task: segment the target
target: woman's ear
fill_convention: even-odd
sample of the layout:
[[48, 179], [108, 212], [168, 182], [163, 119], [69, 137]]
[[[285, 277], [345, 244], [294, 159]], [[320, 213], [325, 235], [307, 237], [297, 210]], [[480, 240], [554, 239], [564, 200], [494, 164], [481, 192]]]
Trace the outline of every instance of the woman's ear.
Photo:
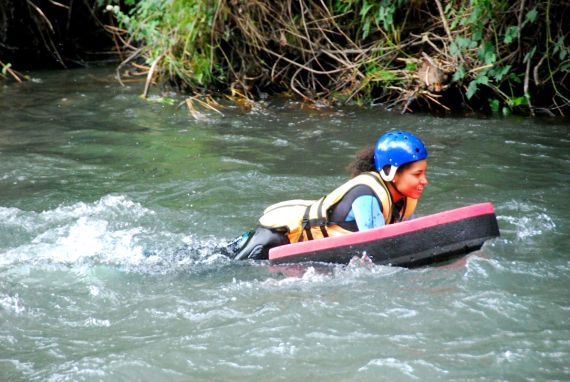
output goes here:
[[398, 181], [401, 174], [400, 173], [396, 173], [393, 178], [392, 182], [396, 182]]

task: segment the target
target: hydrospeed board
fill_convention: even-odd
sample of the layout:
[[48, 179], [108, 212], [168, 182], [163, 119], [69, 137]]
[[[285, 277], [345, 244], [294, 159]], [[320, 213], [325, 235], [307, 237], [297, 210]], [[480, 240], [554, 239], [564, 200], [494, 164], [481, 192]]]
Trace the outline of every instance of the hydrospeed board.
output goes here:
[[271, 264], [310, 262], [349, 263], [353, 257], [367, 255], [375, 264], [409, 267], [421, 266], [448, 260], [468, 253], [480, 249], [485, 241], [500, 235], [493, 204], [487, 202], [442, 212], [399, 223], [340, 236], [289, 244], [269, 249], [269, 260]]

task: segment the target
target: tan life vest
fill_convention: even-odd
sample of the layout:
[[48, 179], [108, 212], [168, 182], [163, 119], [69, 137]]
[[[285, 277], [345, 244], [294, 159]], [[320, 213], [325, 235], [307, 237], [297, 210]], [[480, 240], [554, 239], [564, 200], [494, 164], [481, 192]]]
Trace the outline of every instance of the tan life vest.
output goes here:
[[346, 194], [354, 188], [361, 185], [368, 186], [381, 203], [384, 219], [387, 224], [409, 219], [416, 207], [417, 200], [405, 197], [403, 211], [394, 222], [392, 210], [394, 204], [388, 188], [377, 172], [365, 172], [351, 179], [327, 195], [316, 201], [306, 200], [291, 200], [278, 203], [267, 207], [259, 220], [261, 226], [286, 233], [291, 243], [308, 240], [318, 239], [326, 237], [343, 235], [351, 232], [329, 221], [330, 212], [335, 205], [339, 203]]

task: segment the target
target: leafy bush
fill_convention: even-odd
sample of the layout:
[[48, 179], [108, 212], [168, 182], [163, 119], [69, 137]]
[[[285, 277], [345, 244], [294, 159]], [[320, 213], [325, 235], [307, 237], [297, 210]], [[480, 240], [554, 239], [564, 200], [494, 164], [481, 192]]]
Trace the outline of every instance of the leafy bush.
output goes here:
[[570, 8], [567, 2], [516, 0], [456, 0], [443, 3], [439, 0], [324, 0], [320, 1], [300, 0], [267, 1], [259, 0], [124, 0], [130, 10], [121, 10], [115, 3], [105, 4], [115, 15], [120, 27], [112, 29], [130, 52], [128, 62], [144, 59], [147, 77], [160, 83], [175, 85], [181, 90], [197, 93], [233, 92], [253, 99], [259, 92], [287, 90], [297, 94], [307, 101], [356, 101], [361, 103], [378, 102], [407, 111], [420, 106], [448, 110], [455, 107], [456, 93], [463, 95], [462, 104], [507, 112], [513, 110], [533, 113], [537, 110], [562, 113], [570, 104], [565, 80], [570, 66], [564, 16]]

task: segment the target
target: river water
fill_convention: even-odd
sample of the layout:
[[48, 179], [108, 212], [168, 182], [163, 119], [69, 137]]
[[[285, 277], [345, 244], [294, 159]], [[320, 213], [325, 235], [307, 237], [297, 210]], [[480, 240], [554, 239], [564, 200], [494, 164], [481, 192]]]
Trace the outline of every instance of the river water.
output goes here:
[[[139, 98], [142, 84], [120, 87], [109, 68], [35, 73], [32, 82], [0, 86], [0, 381], [231, 381], [276, 380], [376, 381], [569, 380], [570, 374], [570, 208], [568, 201], [570, 174], [570, 125], [564, 122], [521, 118], [438, 118], [351, 107], [312, 109], [291, 101], [275, 98], [246, 111], [228, 103], [219, 108], [224, 116], [205, 110], [197, 121], [185, 109], [153, 97], [148, 102]], [[375, 266], [271, 267], [267, 262], [233, 262], [220, 255], [215, 247], [252, 228], [265, 205], [291, 198], [317, 198], [347, 179], [345, 168], [356, 150], [372, 143], [382, 132], [402, 128], [421, 135], [430, 152], [428, 185], [416, 214], [423, 215], [490, 200], [495, 206], [502, 236], [458, 262], [446, 266], [415, 269]]]

